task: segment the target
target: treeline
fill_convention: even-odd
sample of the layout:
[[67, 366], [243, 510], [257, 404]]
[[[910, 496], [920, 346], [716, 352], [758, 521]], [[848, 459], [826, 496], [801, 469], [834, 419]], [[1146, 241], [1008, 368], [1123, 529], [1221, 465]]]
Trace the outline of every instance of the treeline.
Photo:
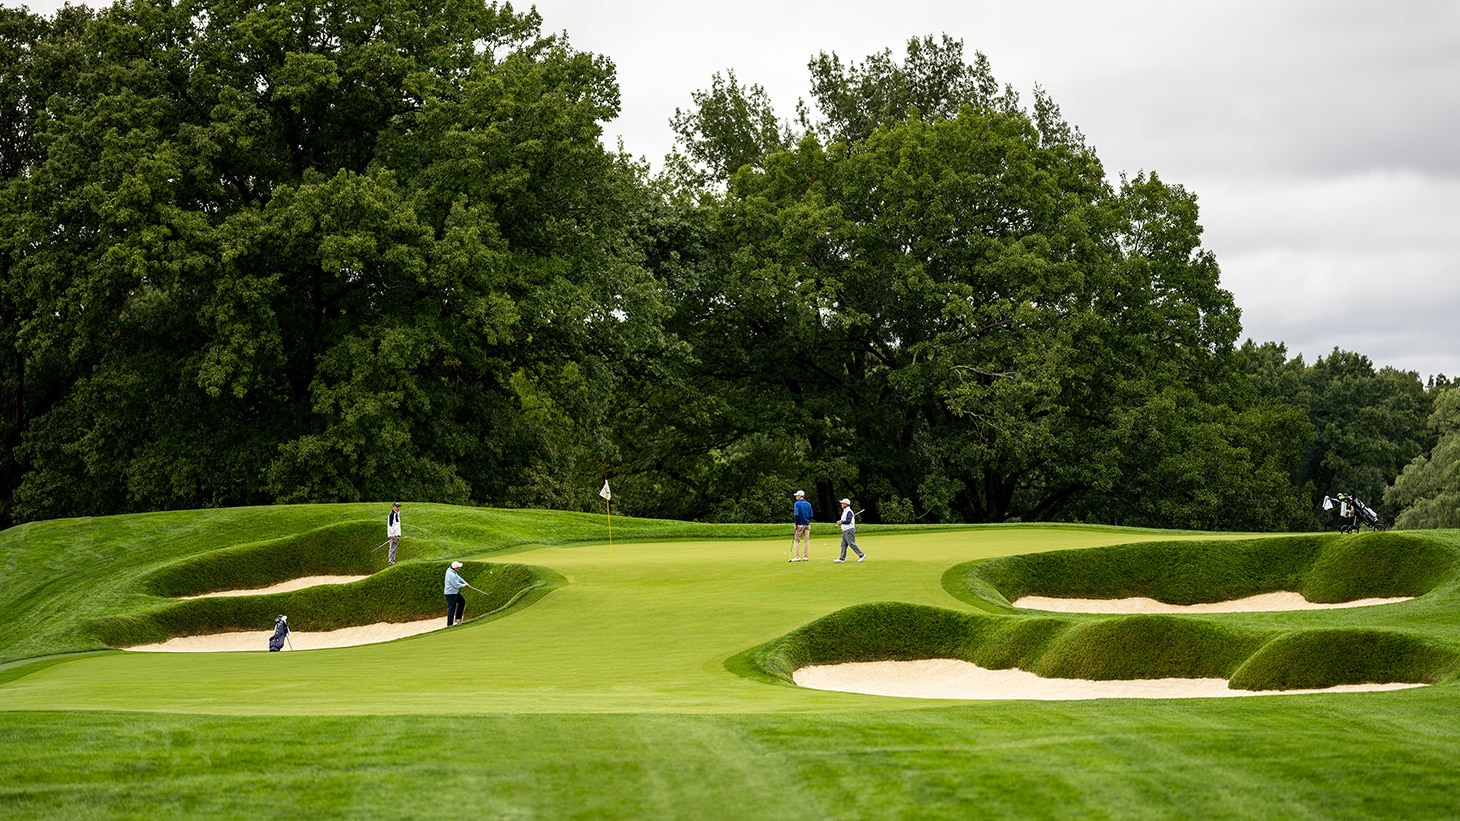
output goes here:
[[[1390, 515], [1446, 492], [1435, 401], [1449, 385], [1339, 351], [1308, 365], [1276, 343], [1240, 345], [1240, 316], [1201, 237], [1195, 194], [1149, 173], [1111, 183], [1094, 151], [1040, 89], [1028, 105], [957, 41], [927, 37], [856, 63], [823, 53], [811, 59], [812, 100], [783, 120], [760, 88], [720, 74], [673, 121], [679, 147], [658, 172], [601, 146], [601, 125], [619, 113], [613, 64], [542, 32], [539, 16], [475, 0], [181, 0], [130, 0], [96, 12], [69, 6], [50, 18], [0, 9], [0, 308], [2, 312], [0, 522], [163, 509], [313, 501], [412, 500], [593, 510], [604, 477], [625, 514], [734, 521], [783, 520], [791, 490], [805, 488], [823, 514], [848, 495], [880, 522], [1059, 520], [1236, 530], [1315, 529], [1322, 495], [1348, 490]], [[1423, 480], [1384, 500], [1402, 469], [1434, 453]]]

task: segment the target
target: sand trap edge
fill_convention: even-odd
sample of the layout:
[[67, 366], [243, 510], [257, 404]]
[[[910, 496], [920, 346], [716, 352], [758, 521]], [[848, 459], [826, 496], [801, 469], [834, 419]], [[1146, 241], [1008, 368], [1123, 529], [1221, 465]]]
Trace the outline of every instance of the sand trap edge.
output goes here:
[[1321, 689], [1254, 691], [1229, 689], [1227, 679], [1155, 679], [1102, 681], [1046, 678], [1018, 669], [992, 670], [956, 659], [927, 659], [910, 661], [863, 662], [803, 667], [792, 674], [796, 685], [811, 689], [908, 698], [978, 700], [1081, 700], [1115, 698], [1135, 699], [1267, 696], [1385, 691], [1423, 687], [1421, 683], [1399, 683], [1344, 685]]
[[1299, 592], [1279, 591], [1234, 600], [1186, 605], [1169, 604], [1146, 597], [1133, 597], [1118, 599], [1090, 599], [1024, 596], [1010, 604], [1017, 609], [1072, 613], [1124, 614], [1234, 613], [1247, 612], [1271, 612], [1366, 607], [1410, 601], [1415, 597], [1369, 598], [1338, 603], [1316, 603], [1307, 601]]
[[[379, 623], [318, 632], [295, 631], [290, 633], [289, 641], [294, 651], [348, 647], [389, 641], [446, 629], [444, 616], [430, 619], [401, 623]], [[120, 648], [132, 652], [268, 652], [268, 641], [274, 631], [270, 630], [222, 633], [172, 638], [165, 642]]]
[[191, 596], [181, 596], [176, 598], [182, 600], [221, 597], [234, 597], [254, 595], [262, 595], [299, 590], [317, 586], [345, 584], [369, 578], [369, 575], [322, 575], [291, 579], [265, 588], [218, 591]]

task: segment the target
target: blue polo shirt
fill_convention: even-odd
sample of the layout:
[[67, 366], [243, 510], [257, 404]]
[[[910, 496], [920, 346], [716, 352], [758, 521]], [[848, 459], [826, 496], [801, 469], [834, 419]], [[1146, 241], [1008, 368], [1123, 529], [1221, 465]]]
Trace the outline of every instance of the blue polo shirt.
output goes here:
[[811, 504], [803, 498], [796, 501], [793, 507], [794, 524], [798, 526], [807, 526], [812, 522], [813, 512]]
[[445, 576], [444, 594], [458, 594], [460, 590], [467, 585], [466, 581], [453, 569], [447, 569]]

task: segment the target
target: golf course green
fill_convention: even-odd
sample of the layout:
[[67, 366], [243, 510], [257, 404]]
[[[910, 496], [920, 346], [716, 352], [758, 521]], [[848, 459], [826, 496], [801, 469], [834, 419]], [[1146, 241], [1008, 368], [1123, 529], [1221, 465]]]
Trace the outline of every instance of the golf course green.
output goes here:
[[[383, 566], [384, 505], [310, 505], [168, 513], [31, 523], [0, 534], [0, 815], [9, 818], [80, 817], [313, 816], [358, 818], [1170, 816], [1237, 817], [1453, 817], [1460, 735], [1460, 532], [1266, 538], [1063, 525], [858, 529], [868, 562], [835, 564], [835, 526], [817, 525], [810, 563], [787, 563], [790, 526], [729, 526], [614, 518], [611, 545], [604, 516], [502, 510], [407, 504], [400, 564]], [[1001, 654], [1105, 677], [1191, 662], [1250, 677], [1264, 691], [1383, 675], [1432, 686], [1382, 693], [1063, 702], [902, 699], [796, 688], [778, 664], [916, 657], [935, 644], [979, 661]], [[1285, 582], [1338, 596], [1415, 595], [1411, 602], [1338, 610], [1147, 617], [1017, 614], [1002, 596], [1061, 585], [1129, 594], [1177, 578], [1225, 593]], [[143, 653], [106, 649], [248, 621], [234, 629], [268, 630], [279, 611], [300, 631], [443, 615], [440, 578], [453, 558], [483, 594], [468, 593], [465, 625], [386, 643], [299, 652]], [[352, 568], [373, 574], [362, 581], [289, 593], [196, 600], [179, 597]]]

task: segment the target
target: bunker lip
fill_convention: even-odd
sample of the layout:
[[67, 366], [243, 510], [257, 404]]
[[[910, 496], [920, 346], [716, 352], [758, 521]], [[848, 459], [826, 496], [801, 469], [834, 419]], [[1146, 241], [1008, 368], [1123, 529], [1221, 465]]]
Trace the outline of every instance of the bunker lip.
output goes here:
[[910, 661], [861, 662], [803, 667], [792, 674], [796, 685], [812, 689], [909, 698], [977, 700], [1084, 700], [1114, 698], [1140, 699], [1263, 696], [1384, 691], [1427, 686], [1419, 683], [1394, 683], [1343, 685], [1321, 689], [1255, 691], [1230, 689], [1225, 678], [1184, 679], [1180, 678], [1105, 681], [1045, 678], [1020, 669], [990, 670], [959, 659], [929, 659]]
[[231, 597], [255, 595], [264, 595], [283, 592], [289, 592], [316, 586], [344, 584], [369, 578], [369, 575], [320, 575], [291, 579], [265, 588], [218, 591], [191, 596], [181, 596], [177, 599], [191, 599], [221, 597]]
[[1013, 602], [1012, 607], [1052, 612], [1116, 614], [1262, 612], [1363, 607], [1409, 601], [1415, 597], [1368, 598], [1338, 603], [1316, 603], [1307, 601], [1300, 593], [1280, 591], [1233, 600], [1185, 605], [1169, 604], [1145, 597], [1133, 597], [1117, 599], [1090, 599], [1025, 596]]
[[[446, 628], [444, 618], [434, 617], [430, 619], [401, 623], [378, 623], [319, 632], [297, 631], [289, 633], [289, 641], [294, 651], [346, 647], [377, 643], [418, 635]], [[165, 642], [121, 648], [125, 650], [137, 652], [223, 652], [268, 651], [268, 641], [274, 632], [271, 628], [266, 630], [234, 632], [172, 638]]]

